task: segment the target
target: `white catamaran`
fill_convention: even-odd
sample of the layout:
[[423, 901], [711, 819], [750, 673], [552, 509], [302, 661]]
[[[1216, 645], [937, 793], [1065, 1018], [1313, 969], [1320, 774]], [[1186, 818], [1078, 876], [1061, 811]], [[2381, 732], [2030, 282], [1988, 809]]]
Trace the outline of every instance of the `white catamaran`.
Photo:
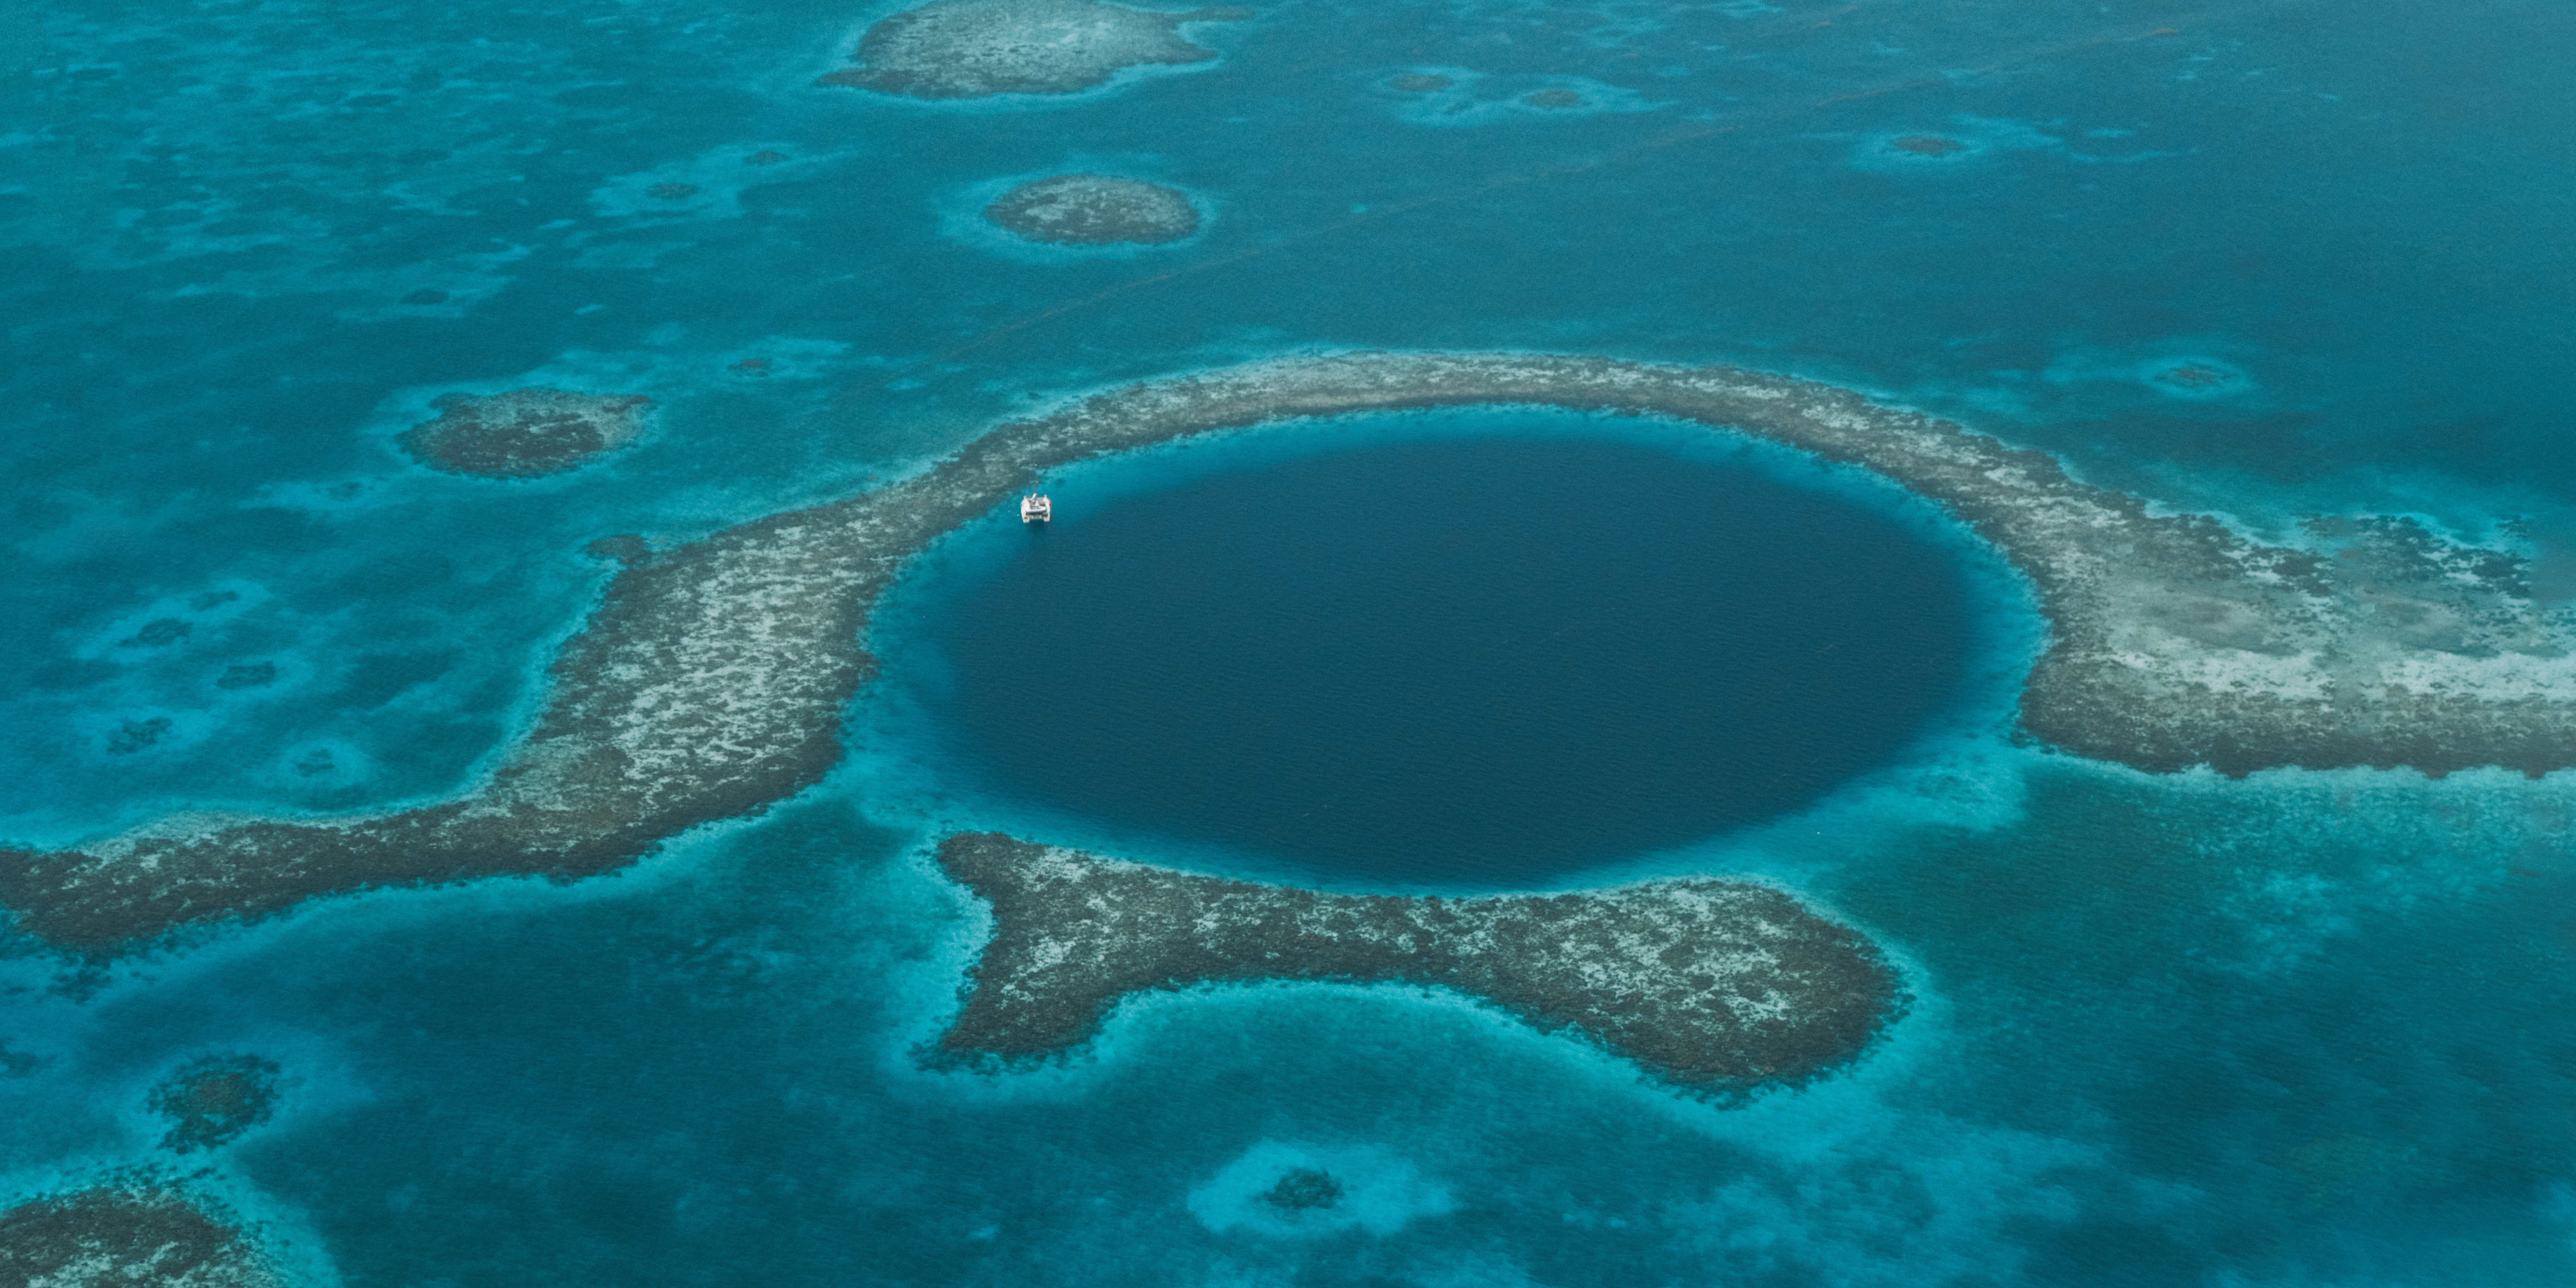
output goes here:
[[1024, 523], [1044, 523], [1051, 519], [1051, 499], [1045, 495], [1032, 493], [1023, 497], [1020, 502], [1020, 515]]

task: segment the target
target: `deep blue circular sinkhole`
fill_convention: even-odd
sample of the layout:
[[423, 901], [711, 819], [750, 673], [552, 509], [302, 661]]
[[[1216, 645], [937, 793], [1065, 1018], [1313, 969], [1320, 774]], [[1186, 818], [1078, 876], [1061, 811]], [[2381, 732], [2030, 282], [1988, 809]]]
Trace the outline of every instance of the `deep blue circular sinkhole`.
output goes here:
[[1976, 633], [1959, 556], [1888, 512], [1751, 466], [1615, 439], [1495, 437], [1371, 445], [1202, 475], [1151, 492], [1093, 496], [1058, 488], [1056, 524], [1007, 532], [1008, 553], [930, 582], [915, 619], [927, 652], [891, 675], [937, 732], [941, 773], [967, 792], [1095, 821], [1113, 831], [1223, 846], [1335, 881], [1486, 886], [1538, 885], [1607, 860], [1689, 842], [1792, 810], [1902, 753], [1961, 692]]

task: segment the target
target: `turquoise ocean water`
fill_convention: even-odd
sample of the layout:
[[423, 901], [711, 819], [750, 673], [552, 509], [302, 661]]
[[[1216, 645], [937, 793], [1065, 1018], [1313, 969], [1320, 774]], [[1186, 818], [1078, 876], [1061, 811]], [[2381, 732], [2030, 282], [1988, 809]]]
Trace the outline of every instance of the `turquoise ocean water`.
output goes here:
[[[1760, 367], [1846, 384], [2060, 455], [2083, 477], [2276, 531], [2301, 514], [2411, 513], [2462, 537], [2576, 546], [2576, 449], [2566, 431], [2576, 260], [2576, 13], [2545, 3], [1262, 4], [1247, 23], [1191, 28], [1221, 59], [1060, 101], [932, 106], [812, 87], [883, 9], [636, 3], [402, 6], [38, 1], [0, 13], [0, 476], [8, 485], [0, 838], [65, 845], [186, 808], [324, 812], [440, 797], [468, 781], [529, 718], [542, 667], [608, 578], [581, 546], [611, 532], [672, 542], [890, 478], [1013, 414], [1101, 385], [1323, 347], [1523, 348]], [[55, 961], [22, 947], [0, 962], [0, 1189], [12, 1200], [161, 1156], [148, 1088], [201, 1054], [258, 1053], [284, 1072], [278, 1116], [195, 1168], [313, 1284], [2530, 1285], [2576, 1275], [2576, 793], [2565, 776], [2338, 771], [2154, 777], [2013, 745], [2009, 683], [2036, 638], [2020, 592], [1938, 521], [1888, 490], [1766, 458], [1729, 464], [1920, 543], [1970, 633], [1955, 701], [1856, 779], [1687, 841], [1585, 859], [1594, 878], [1714, 871], [1778, 880], [1886, 945], [1918, 1003], [1867, 1061], [1807, 1090], [1720, 1112], [1451, 997], [1340, 988], [1250, 989], [1137, 1003], [1064, 1068], [1000, 1079], [922, 1071], [909, 1053], [940, 1021], [980, 922], [920, 857], [928, 826], [1060, 816], [1064, 807], [940, 778], [915, 706], [863, 696], [845, 765], [767, 818], [697, 831], [625, 875], [567, 887], [513, 881], [337, 900], [68, 987]], [[438, 395], [548, 384], [653, 396], [656, 419], [634, 448], [559, 478], [510, 485], [424, 472], [392, 446]], [[1186, 189], [1209, 217], [1192, 241], [1136, 253], [1041, 252], [998, 242], [970, 213], [1000, 179], [1070, 170], [1124, 173]], [[1309, 1164], [1349, 1180], [1335, 1218], [1287, 1226], [1247, 1198], [1281, 1168]], [[1472, 440], [1500, 423], [1461, 415], [1339, 425], [1354, 452]], [[1294, 465], [1258, 435], [1196, 448], [1202, 467]], [[959, 603], [926, 578], [887, 620], [927, 627]], [[1150, 856], [1222, 866], [1221, 839], [1181, 837]], [[1454, 81], [1428, 97], [1384, 86], [1409, 71]], [[221, 688], [226, 668], [263, 663], [273, 684]], [[1585, 109], [1519, 107], [1540, 89], [1573, 90]], [[2188, 363], [2225, 377], [2206, 389], [2157, 378]], [[1560, 416], [1548, 434], [1647, 434]], [[1890, 147], [1918, 135], [1966, 145], [1931, 157]], [[895, 632], [890, 666], [937, 647]]]

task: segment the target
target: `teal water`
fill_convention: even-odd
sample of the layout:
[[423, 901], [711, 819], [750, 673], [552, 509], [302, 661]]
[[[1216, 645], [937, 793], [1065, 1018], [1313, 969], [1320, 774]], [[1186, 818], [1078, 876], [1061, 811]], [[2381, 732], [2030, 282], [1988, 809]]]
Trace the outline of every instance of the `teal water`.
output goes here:
[[[2568, 404], [2571, 15], [2537, 4], [1596, 5], [1283, 3], [1201, 36], [1223, 59], [1062, 104], [938, 108], [811, 89], [875, 12], [808, 5], [181, 6], [45, 0], [0, 14], [0, 377], [7, 589], [0, 837], [64, 844], [185, 808], [337, 811], [449, 793], [526, 722], [545, 661], [608, 575], [579, 548], [616, 531], [673, 541], [890, 478], [1008, 416], [1099, 385], [1321, 346], [1516, 347], [1764, 367], [1850, 384], [2058, 454], [2093, 481], [2276, 525], [2299, 513], [2411, 512], [2473, 539], [2524, 516], [2544, 553], [2576, 531]], [[1885, 943], [1919, 1001], [1885, 1046], [1845, 1076], [1732, 1113], [1673, 1098], [1615, 1063], [1449, 1000], [1385, 990], [1260, 989], [1139, 1004], [1067, 1068], [993, 1081], [917, 1069], [978, 923], [918, 855], [927, 817], [1015, 817], [1002, 801], [929, 801], [902, 743], [868, 742], [831, 780], [764, 819], [692, 835], [629, 875], [566, 888], [516, 882], [345, 899], [68, 988], [53, 961], [21, 949], [0, 965], [0, 1188], [13, 1198], [156, 1157], [149, 1086], [200, 1053], [259, 1053], [285, 1071], [279, 1116], [197, 1167], [316, 1283], [2531, 1285], [2566, 1280], [2576, 1256], [2571, 797], [2565, 777], [2337, 772], [2151, 778], [2014, 746], [1993, 720], [1963, 722], [1810, 804], [1593, 871], [1745, 873], [1781, 882]], [[551, 383], [655, 397], [654, 428], [630, 451], [559, 479], [509, 486], [420, 472], [390, 446], [438, 394]], [[944, 231], [978, 184], [1075, 168], [1136, 174], [1205, 200], [1207, 231], [1168, 253], [1032, 257]], [[1243, 1217], [1245, 1187], [1301, 1159], [1354, 1177], [1350, 1219], [1295, 1234]], [[1602, 110], [1524, 111], [1515, 96], [1571, 87]], [[2233, 374], [2204, 392], [2156, 379], [2182, 362]], [[1383, 87], [1412, 70], [1457, 82], [1429, 99]], [[1919, 134], [1966, 144], [1936, 159], [1890, 148]], [[265, 663], [272, 683], [222, 688], [228, 669]], [[2008, 586], [1966, 596], [2009, 619]]]

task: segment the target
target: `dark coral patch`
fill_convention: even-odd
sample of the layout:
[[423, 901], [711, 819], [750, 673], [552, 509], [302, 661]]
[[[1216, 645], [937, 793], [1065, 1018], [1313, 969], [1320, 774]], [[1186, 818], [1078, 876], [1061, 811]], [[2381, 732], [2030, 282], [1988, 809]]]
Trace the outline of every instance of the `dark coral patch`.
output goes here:
[[228, 690], [266, 686], [273, 683], [278, 675], [274, 662], [263, 661], [255, 663], [229, 665], [214, 682], [219, 689]]
[[192, 633], [193, 627], [189, 622], [175, 618], [160, 618], [146, 623], [138, 629], [135, 635], [119, 642], [121, 647], [136, 648], [155, 648], [166, 647], [183, 641]]
[[173, 1123], [160, 1144], [179, 1154], [223, 1145], [271, 1116], [277, 1099], [278, 1066], [254, 1055], [204, 1058], [185, 1067], [157, 1086], [150, 1095], [149, 1108]]
[[1449, 89], [1454, 82], [1450, 78], [1436, 74], [1416, 73], [1396, 76], [1386, 82], [1389, 88], [1406, 93], [1430, 93]]
[[421, 463], [448, 472], [494, 477], [526, 478], [562, 472], [632, 439], [641, 428], [641, 411], [652, 400], [638, 395], [590, 395], [549, 388], [525, 388], [487, 396], [447, 394], [434, 401], [442, 416], [403, 432], [396, 441]]
[[1582, 96], [1572, 91], [1563, 89], [1548, 89], [1525, 95], [1520, 100], [1524, 105], [1549, 110], [1563, 110], [1583, 107], [1587, 102]]
[[106, 748], [111, 755], [131, 755], [155, 745], [173, 729], [174, 723], [170, 717], [157, 716], [138, 721], [125, 721], [109, 739]]
[[1891, 140], [1887, 146], [1890, 150], [1910, 155], [1937, 158], [1950, 156], [1967, 150], [1970, 145], [1960, 140], [1940, 136], [1910, 135]]
[[1334, 1208], [1344, 1196], [1344, 1186], [1328, 1172], [1312, 1168], [1295, 1168], [1282, 1175], [1276, 1184], [1259, 1196], [1261, 1200], [1275, 1207], [1292, 1212]]

